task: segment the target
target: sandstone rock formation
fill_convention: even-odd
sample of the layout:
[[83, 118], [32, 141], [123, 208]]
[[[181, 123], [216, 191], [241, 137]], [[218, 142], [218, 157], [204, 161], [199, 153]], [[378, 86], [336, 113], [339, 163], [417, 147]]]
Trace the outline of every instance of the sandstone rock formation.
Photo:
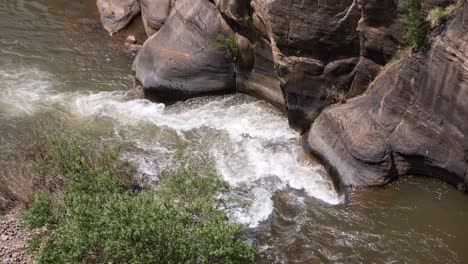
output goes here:
[[142, 84], [147, 96], [166, 102], [172, 102], [198, 96], [231, 92], [235, 91], [234, 66], [232, 59], [228, 56], [226, 50], [217, 41], [220, 35], [232, 36], [233, 33], [224, 21], [213, 3], [205, 0], [177, 0], [165, 25], [159, 32], [148, 39], [139, 53], [134, 63], [134, 69], [136, 73], [136, 79]]
[[97, 4], [99, 11], [101, 15], [101, 20], [105, 29], [111, 34], [113, 34], [117, 32], [126, 26], [131, 20], [135, 16], [140, 12], [140, 6], [138, 0], [97, 0]]
[[[467, 68], [466, 8], [444, 28], [433, 34], [426, 48], [391, 67], [385, 67], [377, 81], [371, 83], [387, 63], [392, 60], [404, 44], [406, 10], [399, 4], [399, 0], [230, 0], [140, 0], [146, 32], [151, 36], [144, 44], [134, 63], [136, 78], [142, 85], [147, 96], [167, 103], [196, 96], [238, 91], [264, 99], [286, 113], [292, 127], [305, 134], [304, 142], [307, 149], [327, 164], [331, 172], [340, 177], [341, 184], [354, 186], [384, 184], [401, 175], [413, 173], [442, 178], [463, 188], [463, 182], [467, 182], [467, 107], [463, 103], [466, 98]], [[217, 43], [220, 35], [234, 39], [239, 50], [235, 57]], [[436, 6], [445, 6], [454, 0], [423, 0], [423, 15]]]
[[145, 29], [148, 36], [150, 36], [157, 32], [162, 26], [165, 22], [170, 12], [173, 0], [140, 0], [142, 16]]
[[[270, 1], [252, 0], [250, 13], [252, 24], [247, 32], [238, 24], [237, 31], [250, 41], [246, 44], [241, 42], [241, 56], [250, 59], [240, 60], [237, 66], [237, 87], [238, 91], [254, 95], [268, 101], [286, 111], [291, 125], [302, 133], [308, 130], [309, 126], [323, 109], [334, 103], [362, 94], [380, 70], [397, 52], [402, 47], [404, 32], [404, 12], [396, 0], [375, 0], [357, 1], [353, 0], [337, 1], [328, 0], [324, 1], [284, 1], [276, 0]], [[426, 10], [446, 2], [446, 0], [436, 0], [425, 3]], [[219, 10], [229, 18], [233, 14], [224, 8]]]
[[306, 144], [309, 151], [320, 157], [339, 178], [344, 185], [360, 186], [381, 185], [393, 180], [400, 175], [412, 174], [437, 177], [466, 190], [468, 186], [468, 48], [468, 3], [440, 32], [433, 34], [427, 47], [394, 65], [384, 72], [363, 96], [350, 100], [346, 104], [330, 107], [317, 118], [306, 138]]

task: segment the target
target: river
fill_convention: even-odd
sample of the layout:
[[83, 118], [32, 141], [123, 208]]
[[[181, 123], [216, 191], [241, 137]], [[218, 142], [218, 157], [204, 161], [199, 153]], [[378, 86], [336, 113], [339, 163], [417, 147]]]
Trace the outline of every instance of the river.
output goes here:
[[289, 128], [286, 117], [266, 103], [244, 95], [229, 95], [194, 99], [168, 106], [141, 98], [133, 87], [131, 68], [133, 57], [123, 50], [122, 44], [126, 32], [112, 38], [101, 29], [95, 9], [89, 0], [0, 0], [0, 133], [1, 153], [7, 153], [11, 144], [18, 135], [41, 126], [58, 127], [127, 146], [123, 158], [133, 162], [142, 181], [153, 183], [157, 181], [161, 173], [173, 164], [179, 153], [187, 153], [195, 160], [211, 160], [218, 172], [233, 188], [233, 193], [248, 202], [247, 206], [230, 212], [231, 220], [245, 224], [251, 237], [264, 253], [258, 263], [350, 263], [371, 262], [380, 263], [405, 262], [460, 263], [468, 261], [467, 230], [463, 225], [468, 222], [468, 196], [436, 180], [410, 177], [387, 187], [357, 190], [338, 195], [322, 166], [310, 160], [303, 152], [299, 143], [299, 135]]

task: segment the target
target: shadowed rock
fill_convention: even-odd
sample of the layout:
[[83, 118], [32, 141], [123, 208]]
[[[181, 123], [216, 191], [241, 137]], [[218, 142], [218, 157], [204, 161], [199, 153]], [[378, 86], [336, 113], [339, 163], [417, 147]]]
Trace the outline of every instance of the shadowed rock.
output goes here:
[[162, 28], [145, 42], [135, 61], [134, 66], [137, 80], [141, 83], [147, 96], [161, 101], [172, 102], [198, 96], [234, 92], [235, 90], [234, 65], [225, 48], [220, 46], [217, 39], [220, 34], [230, 37], [234, 35], [224, 21], [213, 3], [205, 0], [177, 0], [171, 14]]
[[171, 7], [171, 0], [140, 0], [142, 16], [145, 29], [148, 36], [150, 36], [157, 32], [162, 26], [165, 22], [170, 13]]
[[[291, 126], [303, 134], [321, 111], [330, 105], [362, 94], [384, 65], [401, 49], [404, 35], [404, 17], [406, 11], [399, 7], [397, 0], [338, 1], [334, 0], [317, 1], [275, 0], [270, 1], [258, 0], [251, 0], [251, 9], [238, 7], [229, 0], [218, 0], [219, 9], [235, 27], [242, 36], [240, 44], [240, 58], [237, 68], [237, 85], [238, 91], [250, 94], [268, 101], [287, 113]], [[434, 6], [444, 4], [445, 0], [433, 0], [424, 4], [425, 12]], [[250, 18], [250, 25], [247, 31], [239, 19], [243, 12], [245, 17]], [[317, 68], [317, 64], [323, 65]]]
[[348, 103], [328, 108], [317, 118], [305, 140], [306, 147], [328, 165], [330, 171], [340, 178], [343, 185], [364, 186], [385, 184], [400, 175], [413, 174], [437, 177], [466, 190], [468, 181], [468, 45], [468, 4], [441, 30], [440, 34], [433, 34], [427, 48], [414, 54], [386, 70], [365, 95], [348, 101]]
[[97, 0], [97, 5], [101, 16], [101, 20], [105, 29], [111, 34], [113, 34], [124, 28], [140, 11], [140, 6], [137, 0]]

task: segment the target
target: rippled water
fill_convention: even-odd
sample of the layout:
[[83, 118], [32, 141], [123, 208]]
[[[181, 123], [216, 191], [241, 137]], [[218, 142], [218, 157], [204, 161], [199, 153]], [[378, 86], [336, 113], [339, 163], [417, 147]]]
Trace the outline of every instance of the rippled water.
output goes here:
[[277, 111], [265, 103], [243, 95], [233, 95], [195, 99], [169, 106], [138, 98], [132, 90], [133, 84], [131, 70], [132, 57], [122, 51], [121, 44], [126, 34], [111, 38], [100, 28], [93, 2], [89, 0], [1, 0], [0, 8], [0, 141], [4, 147], [0, 152], [8, 150], [8, 145], [20, 132], [31, 129], [38, 121], [92, 135], [131, 146], [125, 154], [125, 158], [136, 163], [142, 179], [157, 180], [163, 170], [170, 166], [180, 150], [194, 158], [213, 160], [219, 173], [234, 187], [234, 192], [250, 201], [249, 206], [232, 212], [231, 219], [250, 226], [252, 235], [264, 252], [260, 263], [375, 262], [427, 262], [454, 263], [468, 261], [468, 254], [465, 244], [468, 233], [463, 224], [468, 222], [468, 198], [451, 187], [432, 180], [411, 179], [402, 184], [386, 188], [355, 191], [345, 198], [337, 193], [319, 165], [312, 162], [303, 154], [298, 143], [299, 136], [288, 127], [286, 119]]

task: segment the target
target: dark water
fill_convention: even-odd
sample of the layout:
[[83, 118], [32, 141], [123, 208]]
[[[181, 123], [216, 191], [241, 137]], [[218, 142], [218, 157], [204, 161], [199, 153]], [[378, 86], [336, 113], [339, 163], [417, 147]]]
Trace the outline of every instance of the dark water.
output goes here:
[[336, 194], [322, 167], [308, 160], [299, 147], [297, 134], [288, 127], [286, 119], [276, 110], [264, 103], [246, 96], [236, 95], [195, 99], [168, 107], [139, 98], [134, 91], [131, 73], [132, 56], [123, 51], [122, 44], [128, 32], [111, 37], [100, 28], [93, 0], [0, 0], [0, 133], [1, 155], [11, 150], [11, 144], [19, 135], [42, 126], [59, 127], [132, 146], [125, 154], [125, 158], [137, 164], [140, 176], [147, 180], [157, 180], [161, 171], [171, 164], [179, 150], [189, 154], [195, 159], [213, 159], [219, 174], [232, 185], [236, 193], [250, 202], [250, 206], [231, 213], [232, 220], [244, 223], [250, 227], [258, 244], [264, 253], [260, 263], [459, 263], [468, 262], [467, 229], [463, 224], [468, 222], [468, 196], [440, 182], [428, 179], [410, 178], [389, 187], [354, 191], [346, 197]]

